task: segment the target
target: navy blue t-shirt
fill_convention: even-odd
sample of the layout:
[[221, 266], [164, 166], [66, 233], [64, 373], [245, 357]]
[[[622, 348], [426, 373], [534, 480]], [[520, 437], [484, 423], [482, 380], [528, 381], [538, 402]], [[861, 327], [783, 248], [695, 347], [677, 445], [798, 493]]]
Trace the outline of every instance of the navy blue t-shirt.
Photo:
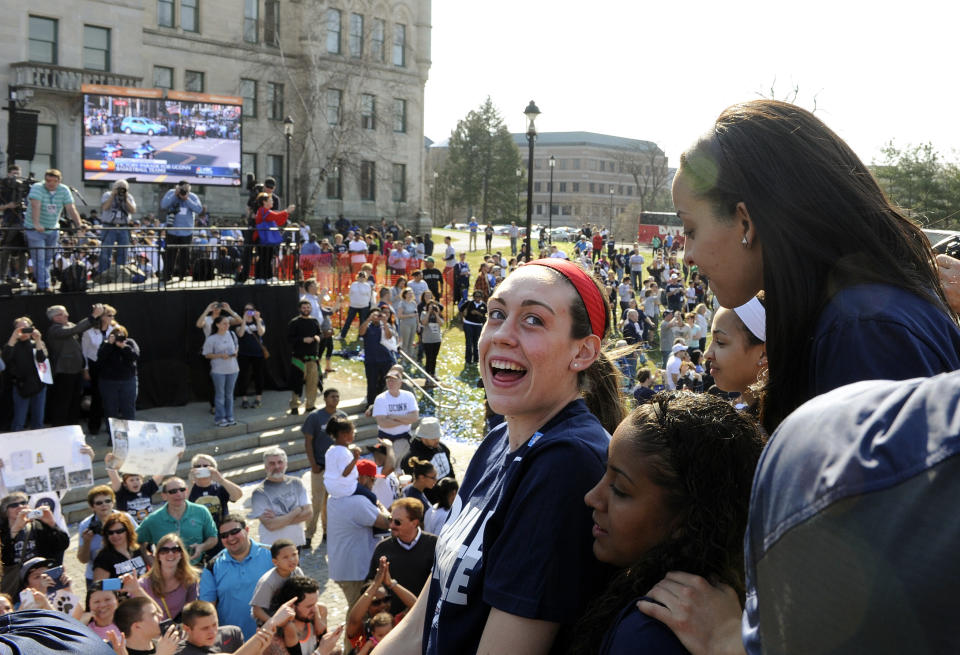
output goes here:
[[842, 289], [831, 300], [819, 317], [811, 348], [809, 396], [813, 397], [847, 384], [864, 380], [879, 379], [899, 380], [929, 376], [960, 369], [960, 330], [939, 306], [898, 287], [875, 284], [863, 284]]
[[688, 652], [673, 632], [662, 623], [640, 612], [636, 606], [636, 598], [618, 616], [613, 626], [606, 635], [600, 648], [599, 655], [634, 655], [638, 653], [645, 653], [659, 655], [688, 655]]
[[591, 512], [582, 498], [604, 474], [609, 436], [581, 399], [571, 402], [518, 449], [511, 453], [506, 422], [490, 431], [473, 457], [448, 518], [438, 538], [424, 627], [423, 653], [433, 655], [468, 655], [476, 651], [491, 607], [516, 616], [566, 624], [575, 622], [607, 569], [592, 554]]

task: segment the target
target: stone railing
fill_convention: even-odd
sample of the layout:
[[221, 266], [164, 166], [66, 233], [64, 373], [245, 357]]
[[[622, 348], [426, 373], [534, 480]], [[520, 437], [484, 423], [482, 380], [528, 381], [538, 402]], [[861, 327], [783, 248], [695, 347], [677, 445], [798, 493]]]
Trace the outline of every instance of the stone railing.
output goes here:
[[11, 64], [12, 74], [11, 86], [58, 92], [73, 93], [79, 93], [83, 84], [111, 85], [125, 87], [138, 87], [142, 81], [143, 77], [114, 73], [71, 68], [31, 62], [18, 62]]

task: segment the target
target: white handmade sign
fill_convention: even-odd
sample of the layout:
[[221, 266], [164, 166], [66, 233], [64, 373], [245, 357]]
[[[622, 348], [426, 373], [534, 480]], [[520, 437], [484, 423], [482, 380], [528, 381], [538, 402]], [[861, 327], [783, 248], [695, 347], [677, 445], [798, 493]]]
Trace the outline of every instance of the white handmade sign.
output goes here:
[[135, 473], [143, 475], [171, 475], [176, 472], [179, 456], [185, 449], [185, 441], [182, 424], [147, 422], [110, 418], [109, 425], [113, 440], [114, 466], [124, 473]]
[[22, 491], [29, 495], [52, 491], [63, 491], [75, 487], [89, 487], [93, 485], [92, 461], [89, 455], [79, 452], [85, 443], [81, 428], [76, 425], [0, 434], [0, 458], [4, 462], [0, 471], [7, 493]]

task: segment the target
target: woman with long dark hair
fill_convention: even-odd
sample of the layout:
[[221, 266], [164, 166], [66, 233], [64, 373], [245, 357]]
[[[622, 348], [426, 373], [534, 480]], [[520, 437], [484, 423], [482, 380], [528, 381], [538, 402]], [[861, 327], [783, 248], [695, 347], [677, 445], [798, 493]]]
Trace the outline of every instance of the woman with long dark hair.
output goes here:
[[[812, 114], [791, 104], [769, 100], [759, 100], [728, 107], [712, 129], [682, 156], [673, 187], [674, 202], [685, 233], [684, 262], [708, 278], [719, 303], [725, 307], [740, 307], [763, 288], [767, 299], [767, 354], [770, 366], [767, 398], [761, 420], [769, 434], [794, 409], [810, 398], [847, 383], [868, 379], [903, 379], [960, 369], [960, 336], [955, 315], [947, 305], [930, 244], [920, 228], [890, 203], [869, 171], [847, 144]], [[879, 350], [898, 353], [898, 357], [876, 357]]]
[[668, 628], [636, 610], [636, 601], [669, 571], [683, 569], [732, 586], [744, 600], [743, 537], [746, 525], [751, 482], [763, 441], [753, 421], [722, 400], [711, 395], [666, 392], [639, 407], [620, 424], [610, 442], [606, 474], [584, 498], [594, 512], [594, 553], [599, 560], [621, 569], [602, 596], [596, 599], [578, 625], [572, 653], [597, 653], [597, 644], [603, 642], [600, 653], [687, 653]]
[[385, 653], [445, 653], [502, 652], [547, 653], [567, 639], [584, 606], [604, 578], [604, 568], [591, 556], [590, 513], [581, 499], [603, 474], [608, 435], [622, 419], [619, 374], [601, 347], [612, 325], [609, 303], [594, 279], [570, 261], [543, 259], [521, 267], [499, 284], [488, 302], [489, 312], [479, 343], [479, 367], [490, 408], [506, 419], [490, 431], [470, 462], [455, 503], [437, 543], [433, 576], [406, 617], [377, 647]]

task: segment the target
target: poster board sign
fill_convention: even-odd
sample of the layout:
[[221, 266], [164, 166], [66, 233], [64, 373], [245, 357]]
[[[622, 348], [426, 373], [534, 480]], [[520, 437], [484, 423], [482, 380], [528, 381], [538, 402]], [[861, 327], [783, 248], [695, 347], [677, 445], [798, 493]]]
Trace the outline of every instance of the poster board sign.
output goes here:
[[139, 421], [109, 418], [109, 426], [113, 441], [114, 464], [117, 469], [125, 473], [136, 473], [142, 475], [171, 475], [175, 473], [180, 456], [185, 449], [185, 439], [182, 424]]
[[84, 436], [78, 425], [60, 427], [0, 434], [0, 457], [3, 461], [3, 467], [0, 473], [8, 492], [23, 492], [29, 495], [52, 491], [62, 492], [74, 487], [88, 488], [94, 483], [91, 457], [79, 451], [85, 445]]

